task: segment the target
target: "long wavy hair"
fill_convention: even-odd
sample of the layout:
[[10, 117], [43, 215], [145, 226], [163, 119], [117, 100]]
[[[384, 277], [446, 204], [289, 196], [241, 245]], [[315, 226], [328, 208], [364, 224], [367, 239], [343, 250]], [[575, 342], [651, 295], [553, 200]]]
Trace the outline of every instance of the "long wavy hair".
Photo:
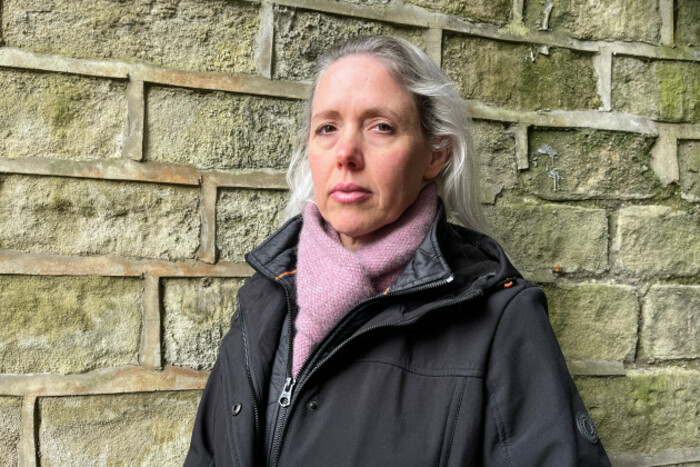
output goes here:
[[290, 218], [302, 212], [307, 202], [313, 200], [313, 183], [308, 161], [308, 141], [313, 101], [320, 79], [328, 68], [338, 59], [352, 55], [368, 55], [379, 60], [399, 84], [413, 96], [417, 108], [421, 128], [427, 140], [435, 142], [437, 149], [449, 146], [450, 152], [447, 162], [437, 179], [440, 195], [444, 202], [449, 215], [468, 228], [482, 232], [486, 231], [479, 196], [479, 167], [469, 127], [471, 122], [466, 113], [465, 105], [454, 84], [424, 52], [406, 40], [387, 36], [361, 36], [349, 40], [326, 51], [319, 60], [309, 99], [307, 100], [303, 120], [287, 174], [287, 181], [291, 191], [290, 198], [285, 211], [285, 218]]

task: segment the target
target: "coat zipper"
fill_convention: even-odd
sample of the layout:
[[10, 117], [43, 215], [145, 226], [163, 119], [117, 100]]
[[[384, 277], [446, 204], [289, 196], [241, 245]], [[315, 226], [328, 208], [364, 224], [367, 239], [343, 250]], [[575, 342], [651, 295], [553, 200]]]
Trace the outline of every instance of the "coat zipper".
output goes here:
[[[340, 343], [331, 351], [314, 365], [312, 369], [305, 371], [307, 362], [311, 361], [311, 356], [305, 363], [297, 379], [292, 378], [290, 370], [283, 390], [279, 400], [281, 407], [275, 431], [275, 436], [272, 446], [269, 466], [277, 467], [281, 459], [282, 442], [285, 434], [289, 418], [295, 400], [294, 395], [299, 393], [305, 384], [318, 369], [351, 341], [367, 333], [383, 328], [409, 326], [426, 314], [436, 309], [454, 305], [470, 300], [480, 294], [480, 289], [457, 299], [445, 304], [429, 307], [420, 315], [398, 324], [377, 325], [368, 328], [359, 333], [349, 337]], [[343, 323], [347, 321], [351, 315], [358, 313], [368, 303], [384, 297], [384, 295], [377, 295], [361, 301], [352, 309], [334, 329], [331, 334], [327, 335], [313, 353], [315, 354], [327, 345], [332, 340], [334, 335], [343, 327]], [[432, 283], [386, 295], [393, 297], [422, 291], [442, 286], [452, 282], [454, 278], [451, 274], [447, 278]], [[284, 397], [286, 405], [281, 405]]]

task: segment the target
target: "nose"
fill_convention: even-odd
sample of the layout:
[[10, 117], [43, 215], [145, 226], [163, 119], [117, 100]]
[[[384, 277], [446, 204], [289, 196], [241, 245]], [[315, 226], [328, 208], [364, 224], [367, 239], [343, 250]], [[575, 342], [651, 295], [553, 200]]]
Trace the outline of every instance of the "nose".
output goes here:
[[351, 170], [360, 170], [364, 167], [363, 160], [363, 156], [361, 146], [361, 139], [359, 135], [352, 131], [347, 131], [342, 135], [338, 142], [336, 160], [337, 168]]

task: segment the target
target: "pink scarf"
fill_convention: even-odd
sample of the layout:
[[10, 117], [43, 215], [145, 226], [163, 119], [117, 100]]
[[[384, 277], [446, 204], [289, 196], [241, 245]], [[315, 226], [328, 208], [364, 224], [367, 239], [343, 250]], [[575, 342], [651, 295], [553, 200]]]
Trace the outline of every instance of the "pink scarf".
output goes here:
[[343, 246], [336, 231], [324, 220], [315, 204], [309, 202], [303, 214], [303, 224], [300, 235], [297, 260], [297, 300], [300, 309], [295, 322], [296, 330], [293, 349], [293, 376], [296, 376], [314, 347], [351, 308], [361, 301], [386, 291], [405, 267], [426, 235], [435, 216], [437, 208], [437, 184], [431, 183], [422, 189], [416, 201], [393, 223], [380, 229], [372, 242], [353, 252]]

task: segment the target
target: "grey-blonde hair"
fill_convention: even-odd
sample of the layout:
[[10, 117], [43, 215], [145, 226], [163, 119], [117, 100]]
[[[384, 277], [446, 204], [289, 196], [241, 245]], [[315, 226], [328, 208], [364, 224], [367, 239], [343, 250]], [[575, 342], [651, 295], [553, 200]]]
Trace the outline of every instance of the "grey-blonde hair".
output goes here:
[[306, 103], [302, 126], [287, 174], [287, 181], [290, 188], [290, 197], [284, 216], [290, 218], [300, 213], [307, 202], [313, 199], [313, 183], [308, 162], [307, 144], [310, 131], [311, 108], [318, 84], [325, 71], [338, 59], [352, 55], [368, 55], [379, 60], [391, 74], [414, 98], [417, 107], [420, 124], [425, 137], [439, 148], [450, 146], [450, 155], [445, 166], [437, 178], [440, 194], [450, 215], [467, 227], [483, 232], [485, 227], [479, 199], [479, 176], [478, 159], [474, 149], [469, 127], [471, 122], [466, 113], [465, 105], [454, 84], [424, 52], [406, 40], [387, 36], [360, 36], [327, 50], [319, 60], [309, 99]]

